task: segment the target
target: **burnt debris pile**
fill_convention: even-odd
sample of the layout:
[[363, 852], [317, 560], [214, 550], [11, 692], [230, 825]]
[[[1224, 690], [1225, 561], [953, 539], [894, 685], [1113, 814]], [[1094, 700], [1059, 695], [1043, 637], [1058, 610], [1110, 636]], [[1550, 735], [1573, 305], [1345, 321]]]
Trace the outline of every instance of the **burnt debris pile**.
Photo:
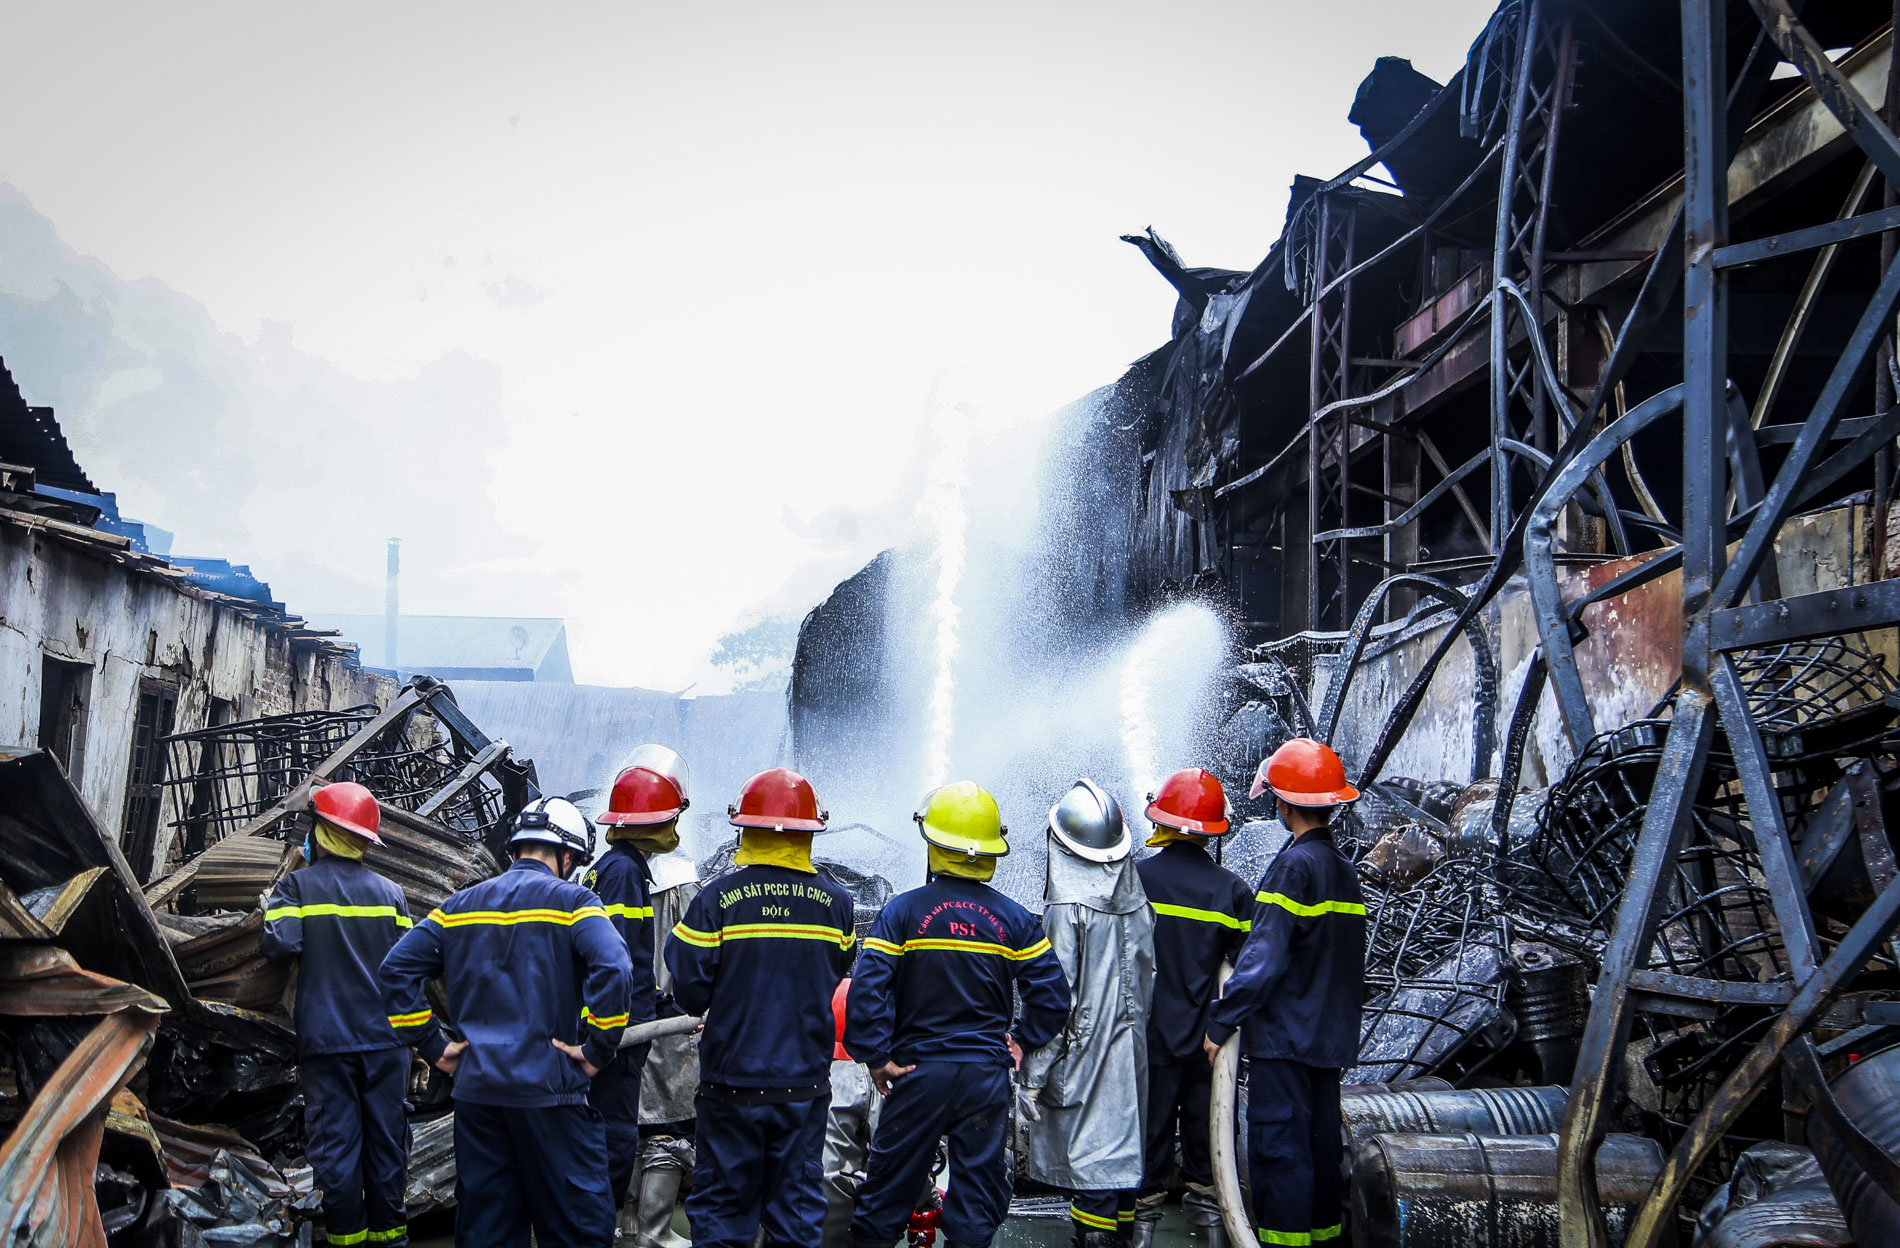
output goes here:
[[[1417, 1174], [1432, 1174], [1428, 1204], [1458, 1205], [1460, 1186], [1532, 1162], [1550, 1206], [1556, 1205], [1557, 1149], [1594, 995], [1619, 990], [1632, 1001], [1632, 1029], [1616, 1126], [1596, 1158], [1598, 1188], [1613, 1239], [1623, 1237], [1671, 1151], [1693, 1147], [1749, 1066], [1760, 1061], [1794, 995], [1795, 976], [1731, 745], [1720, 732], [1685, 810], [1680, 847], [1657, 881], [1653, 934], [1618, 988], [1603, 977], [1630, 882], [1642, 871], [1641, 836], [1671, 724], [1651, 717], [1597, 735], [1548, 790], [1499, 796], [1495, 781], [1457, 788], [1396, 778], [1373, 788], [1358, 832], [1369, 913], [1367, 1000], [1358, 1068], [1346, 1104], [1365, 1228], [1375, 1242], [1414, 1242], [1392, 1218], [1420, 1193]], [[1885, 658], [1856, 638], [1832, 637], [1738, 654], [1737, 669], [1767, 757], [1796, 882], [1813, 917], [1817, 955], [1825, 962], [1897, 876], [1891, 827], [1900, 821], [1900, 696]], [[1684, 1185], [1683, 1226], [1781, 1228], [1805, 1220], [1846, 1243], [1849, 1231], [1826, 1186], [1860, 1200], [1862, 1225], [1894, 1229], [1893, 1206], [1869, 1198], [1868, 1151], [1849, 1153], [1841, 1141], [1882, 1133], [1890, 1113], [1839, 1093], [1899, 1078], [1900, 963], [1884, 940], [1857, 954], [1856, 979], [1817, 1013], [1792, 1067], [1740, 1109]]]
[[[499, 870], [495, 838], [507, 815], [536, 792], [534, 769], [462, 716], [447, 685], [418, 676], [385, 707], [296, 713], [228, 723], [164, 738], [163, 808], [175, 833], [168, 868], [149, 884], [138, 879], [114, 838], [104, 834], [53, 754], [37, 750], [0, 753], [0, 1111], [10, 1135], [0, 1162], [8, 1183], [9, 1242], [118, 1245], [308, 1244], [318, 1199], [304, 1157], [292, 1011], [296, 977], [261, 954], [262, 898], [301, 859], [311, 794], [324, 784], [354, 779], [379, 795], [382, 843], [365, 860], [403, 889], [412, 913], [425, 914], [453, 891]], [[419, 1213], [452, 1203], [455, 1178], [446, 1079], [418, 1063], [409, 1089], [420, 1163], [412, 1171], [411, 1206]]]

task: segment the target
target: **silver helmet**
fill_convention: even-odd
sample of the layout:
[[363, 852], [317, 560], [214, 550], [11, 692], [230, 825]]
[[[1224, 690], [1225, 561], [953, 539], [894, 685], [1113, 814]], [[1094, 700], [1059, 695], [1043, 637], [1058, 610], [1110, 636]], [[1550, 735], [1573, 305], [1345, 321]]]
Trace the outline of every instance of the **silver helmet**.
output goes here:
[[1127, 857], [1133, 850], [1133, 839], [1117, 801], [1091, 779], [1082, 778], [1049, 810], [1050, 833], [1071, 853], [1085, 860], [1098, 863], [1112, 863]]

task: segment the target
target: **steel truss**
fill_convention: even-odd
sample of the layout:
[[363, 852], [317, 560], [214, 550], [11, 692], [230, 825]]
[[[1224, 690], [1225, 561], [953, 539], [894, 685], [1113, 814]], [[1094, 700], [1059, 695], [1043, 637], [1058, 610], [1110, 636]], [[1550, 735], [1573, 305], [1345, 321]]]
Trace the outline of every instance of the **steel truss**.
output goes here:
[[1314, 414], [1308, 428], [1308, 533], [1313, 534], [1307, 627], [1314, 631], [1352, 611], [1352, 538], [1320, 536], [1347, 527], [1351, 492], [1352, 424], [1345, 409], [1326, 415], [1327, 408], [1350, 394], [1350, 323], [1352, 308], [1352, 283], [1350, 278], [1329, 289], [1333, 279], [1353, 269], [1357, 213], [1349, 194], [1321, 193], [1312, 262], [1315, 295], [1311, 308], [1309, 411]]
[[[1368, 420], [1362, 410], [1385, 392], [1354, 396], [1350, 333], [1354, 278], [1369, 262], [1355, 254], [1356, 213], [1350, 183], [1378, 154], [1319, 191], [1304, 246], [1308, 251], [1309, 391], [1307, 520], [1311, 554], [1306, 628], [1345, 629], [1362, 598], [1353, 591], [1407, 565], [1417, 555], [1411, 526], [1423, 510], [1446, 495], [1456, 498], [1489, 551], [1499, 550], [1515, 519], [1511, 483], [1514, 463], [1542, 470], [1569, 425], [1553, 423], [1553, 413], [1571, 414], [1571, 401], [1544, 348], [1544, 320], [1564, 315], [1543, 292], [1551, 185], [1562, 114], [1568, 107], [1577, 59], [1570, 19], [1544, 22], [1545, 0], [1527, 0], [1509, 14], [1516, 28], [1496, 43], [1512, 50], [1485, 65], [1499, 83], [1491, 124], [1503, 131], [1485, 139], [1493, 154], [1471, 176], [1475, 179], [1494, 156], [1500, 159], [1490, 294], [1455, 339], [1489, 325], [1492, 435], [1489, 451], [1456, 468], [1445, 462], [1422, 430]], [[1378, 490], [1352, 481], [1353, 453], [1371, 441], [1376, 434], [1385, 472]], [[1461, 480], [1488, 465], [1491, 478], [1489, 523], [1465, 496]], [[1378, 495], [1380, 523], [1353, 525], [1353, 493]], [[1439, 485], [1420, 498], [1416, 476], [1421, 451], [1439, 473]], [[1443, 206], [1381, 254], [1423, 238]], [[1429, 362], [1396, 382], [1400, 388], [1428, 371]], [[1480, 88], [1471, 105], [1477, 108], [1491, 93]], [[1625, 550], [1614, 509], [1609, 520]], [[1367, 581], [1355, 568], [1378, 573]]]
[[[1880, 227], [1871, 213], [1765, 240], [1733, 243], [1728, 229], [1730, 130], [1767, 75], [1760, 41], [1733, 93], [1728, 78], [1727, 6], [1717, 0], [1682, 0], [1685, 190], [1682, 229], [1683, 383], [1616, 422], [1551, 482], [1537, 511], [1546, 530], [1564, 486], [1626, 443], [1635, 430], [1680, 403], [1684, 459], [1680, 548], [1639, 568], [1645, 580], [1679, 564], [1683, 577], [1682, 676], [1598, 982], [1560, 1142], [1559, 1219], [1566, 1248], [1605, 1248], [1609, 1240], [1595, 1194], [1594, 1154], [1608, 1127], [1634, 1019], [1642, 1009], [1761, 996], [1780, 1010], [1683, 1132], [1625, 1241], [1633, 1248], [1654, 1248], [1664, 1239], [1693, 1175], [1785, 1061], [1794, 1085], [1826, 1101], [1808, 1032], [1894, 930], [1900, 918], [1900, 880], [1890, 880], [1845, 934], [1822, 943], [1791, 840], [1779, 778], [1788, 760], [1769, 750], [1741, 668], [1744, 655], [1825, 636], [1900, 624], [1900, 582], [1881, 581], [1830, 592], [1782, 598], [1772, 575], [1775, 534], [1799, 506], [1893, 438], [1892, 409], [1876, 416], [1846, 450], [1824, 457], [1843, 421], [1850, 393], [1890, 327], [1900, 295], [1900, 265], [1886, 271], [1771, 482], [1761, 480], [1747, 408], [1732, 396], [1727, 363], [1728, 269], [1764, 254], [1820, 248]], [[1785, 977], [1777, 985], [1661, 973], [1651, 966], [1670, 899], [1668, 883], [1683, 868], [1701, 794], [1730, 778], [1741, 793], [1737, 820], [1773, 916]], [[1830, 60], [1784, 0], [1748, 0], [1775, 53], [1795, 66], [1883, 175], [1900, 181], [1900, 142]], [[1548, 595], [1548, 584], [1537, 602], [1547, 661], [1573, 740], [1591, 728], [1568, 657], [1570, 611]], [[1654, 307], [1675, 281], [1659, 258], [1640, 304]], [[1884, 1155], [1874, 1169], [1877, 1182], [1900, 1173]], [[1605, 378], [1609, 385], [1628, 341], [1619, 341]], [[1642, 323], [1640, 305], [1624, 338]]]
[[[1490, 345], [1492, 507], [1490, 535], [1494, 549], [1509, 530], [1513, 519], [1510, 442], [1526, 441], [1547, 455], [1559, 440], [1550, 426], [1551, 401], [1533, 351], [1525, 349], [1517, 360], [1512, 359], [1513, 332], [1525, 338], [1539, 333], [1547, 314], [1543, 292], [1549, 202], [1562, 114], [1568, 104], [1575, 63], [1575, 46], [1568, 18], [1549, 28], [1544, 21], [1544, 0], [1530, 0], [1521, 8], [1500, 179], [1492, 261], [1493, 284]], [[1500, 286], [1503, 279], [1520, 282], [1529, 305], [1519, 310]], [[1522, 429], [1513, 414], [1515, 408], [1527, 413]]]

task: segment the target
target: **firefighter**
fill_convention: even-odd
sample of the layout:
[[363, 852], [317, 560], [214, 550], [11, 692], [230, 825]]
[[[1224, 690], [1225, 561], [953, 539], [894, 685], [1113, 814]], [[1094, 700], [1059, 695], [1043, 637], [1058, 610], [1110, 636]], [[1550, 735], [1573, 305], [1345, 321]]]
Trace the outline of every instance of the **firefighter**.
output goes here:
[[1072, 1192], [1070, 1212], [1076, 1248], [1126, 1248], [1143, 1174], [1142, 1108], [1146, 1097], [1148, 1013], [1155, 975], [1154, 920], [1132, 857], [1134, 843], [1117, 800], [1085, 777], [1049, 811], [1044, 927], [1065, 973], [1073, 998], [1068, 1023], [1054, 1041], [1024, 1058], [1023, 1075], [1035, 1110], [1028, 1128], [1028, 1169], [1034, 1179]]
[[[929, 792], [915, 818], [927, 844], [928, 882], [887, 902], [866, 942], [847, 1001], [846, 1048], [867, 1067], [884, 1103], [850, 1229], [852, 1248], [890, 1248], [926, 1189], [937, 1141], [948, 1135], [953, 1172], [940, 1221], [949, 1248], [987, 1248], [1007, 1209], [1011, 1184], [1004, 1153], [1012, 1100], [1011, 1071], [1022, 1051], [1039, 1049], [1054, 1039], [1069, 1017], [1070, 994], [1063, 970], [1036, 916], [986, 883], [1009, 848], [995, 799], [972, 781], [957, 781]], [[1012, 1021], [1012, 992], [1020, 996], [1023, 1014]]]
[[[688, 805], [688, 774], [684, 761], [666, 746], [649, 745], [638, 748], [614, 781], [607, 810], [598, 819], [606, 828], [607, 849], [588, 871], [582, 882], [600, 898], [608, 917], [626, 943], [632, 963], [629, 1025], [650, 1021], [658, 1014], [650, 856], [678, 847], [677, 820]], [[650, 1043], [626, 1048], [595, 1078], [589, 1100], [603, 1117], [608, 1150], [609, 1183], [616, 1211], [625, 1203], [640, 1152], [639, 1116], [642, 1078]]]
[[405, 1197], [409, 1134], [403, 1109], [411, 1061], [383, 1010], [377, 978], [381, 962], [412, 922], [402, 890], [361, 862], [368, 845], [381, 845], [379, 807], [367, 787], [347, 781], [318, 788], [310, 807], [314, 822], [304, 844], [308, 865], [281, 879], [265, 903], [262, 950], [271, 961], [299, 964], [294, 1016], [308, 1155], [322, 1197], [326, 1234], [330, 1244], [391, 1246], [407, 1244]]
[[[593, 827], [570, 802], [560, 798], [536, 798], [517, 816], [508, 845], [515, 858], [508, 871], [452, 895], [402, 938], [382, 963], [383, 1001], [395, 1032], [454, 1080], [458, 1248], [528, 1248], [531, 1233], [539, 1248], [601, 1248], [615, 1237], [615, 1212], [608, 1185], [606, 1142], [601, 1116], [587, 1104], [592, 1079], [613, 1061], [629, 1008], [630, 958], [595, 894], [566, 879], [594, 851]], [[449, 1012], [461, 1039], [450, 1041], [432, 1011], [424, 986], [437, 976], [444, 980]]]
[[808, 1248], [819, 1243], [825, 1211], [821, 1164], [834, 1034], [830, 998], [851, 964], [855, 910], [850, 896], [817, 873], [811, 859], [812, 837], [828, 820], [809, 781], [790, 769], [774, 768], [752, 777], [729, 808], [729, 821], [740, 830], [735, 872], [717, 878], [701, 891], [670, 936], [665, 954], [677, 1001], [690, 1013], [703, 1013], [693, 1187], [686, 1204], [695, 1248], [750, 1248], [762, 1227], [764, 1248]]
[[[694, 1169], [694, 1107], [699, 1081], [698, 1034], [688, 1033], [660, 1037], [651, 1044], [642, 1077], [640, 1096], [640, 1154], [637, 1175], [637, 1198], [622, 1210], [622, 1235], [631, 1239], [633, 1248], [689, 1248], [689, 1242], [671, 1228], [682, 1180]], [[668, 933], [680, 921], [701, 889], [695, 864], [684, 854], [677, 851], [653, 855], [648, 864], [652, 872], [653, 932]], [[661, 935], [654, 960], [656, 981], [663, 1000], [671, 1003], [673, 980], [664, 963], [664, 939]]]
[[1145, 1176], [1132, 1239], [1137, 1248], [1152, 1244], [1165, 1195], [1163, 1187], [1178, 1128], [1182, 1171], [1188, 1187], [1182, 1205], [1194, 1248], [1224, 1248], [1226, 1243], [1209, 1153], [1211, 1069], [1201, 1052], [1223, 962], [1235, 962], [1252, 921], [1253, 891], [1242, 879], [1216, 862], [1206, 847], [1231, 829], [1228, 803], [1219, 779], [1201, 768], [1176, 771], [1150, 796], [1145, 815], [1155, 829], [1145, 844], [1160, 851], [1141, 860], [1137, 868], [1155, 917], [1156, 982], [1148, 1029], [1148, 1084]]
[[875, 1090], [865, 1065], [852, 1059], [843, 1042], [846, 1020], [846, 1008], [851, 978], [840, 982], [832, 1001], [837, 1037], [830, 1069], [831, 1095], [825, 1133], [823, 1169], [827, 1207], [821, 1248], [845, 1248], [857, 1190], [861, 1186], [882, 1100]]
[[1261, 763], [1251, 795], [1273, 791], [1278, 817], [1294, 838], [1269, 865], [1257, 892], [1249, 933], [1227, 987], [1212, 1012], [1203, 1045], [1210, 1063], [1222, 1042], [1244, 1025], [1249, 1065], [1248, 1141], [1254, 1217], [1262, 1245], [1328, 1244], [1342, 1234], [1340, 1071], [1355, 1062], [1359, 1045], [1366, 935], [1366, 907], [1354, 868], [1332, 841], [1329, 825], [1339, 807], [1358, 798], [1336, 753], [1320, 742], [1296, 737]]

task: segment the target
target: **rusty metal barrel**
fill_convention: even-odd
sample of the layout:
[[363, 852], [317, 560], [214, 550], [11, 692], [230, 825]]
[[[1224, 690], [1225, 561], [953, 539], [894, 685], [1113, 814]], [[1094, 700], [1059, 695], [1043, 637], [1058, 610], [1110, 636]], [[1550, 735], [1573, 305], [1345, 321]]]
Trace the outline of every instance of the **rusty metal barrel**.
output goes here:
[[[1900, 1244], [1900, 1208], [1858, 1160], [1852, 1147], [1827, 1114], [1810, 1111], [1807, 1124], [1807, 1140], [1858, 1244]], [[1865, 1139], [1890, 1155], [1900, 1155], [1900, 1047], [1893, 1047], [1867, 1056], [1851, 1065], [1830, 1086], [1841, 1113]]]
[[1414, 1134], [1543, 1135], [1560, 1129], [1569, 1093], [1564, 1087], [1547, 1087], [1487, 1089], [1402, 1090], [1341, 1095], [1342, 1121], [1350, 1152], [1371, 1136], [1380, 1133]]
[[1452, 1090], [1454, 1085], [1448, 1080], [1434, 1076], [1423, 1076], [1389, 1083], [1370, 1083], [1342, 1084], [1341, 1095], [1346, 1096], [1401, 1091], [1420, 1092], [1429, 1091]]
[[[1559, 1248], [1556, 1135], [1476, 1135], [1468, 1132], [1462, 1135], [1380, 1134], [1369, 1136], [1353, 1154], [1353, 1213], [1356, 1244], [1366, 1248]], [[1642, 1136], [1611, 1134], [1600, 1147], [1596, 1159], [1598, 1202], [1605, 1216], [1612, 1248], [1623, 1245], [1629, 1224], [1664, 1166], [1663, 1151], [1657, 1142]]]

